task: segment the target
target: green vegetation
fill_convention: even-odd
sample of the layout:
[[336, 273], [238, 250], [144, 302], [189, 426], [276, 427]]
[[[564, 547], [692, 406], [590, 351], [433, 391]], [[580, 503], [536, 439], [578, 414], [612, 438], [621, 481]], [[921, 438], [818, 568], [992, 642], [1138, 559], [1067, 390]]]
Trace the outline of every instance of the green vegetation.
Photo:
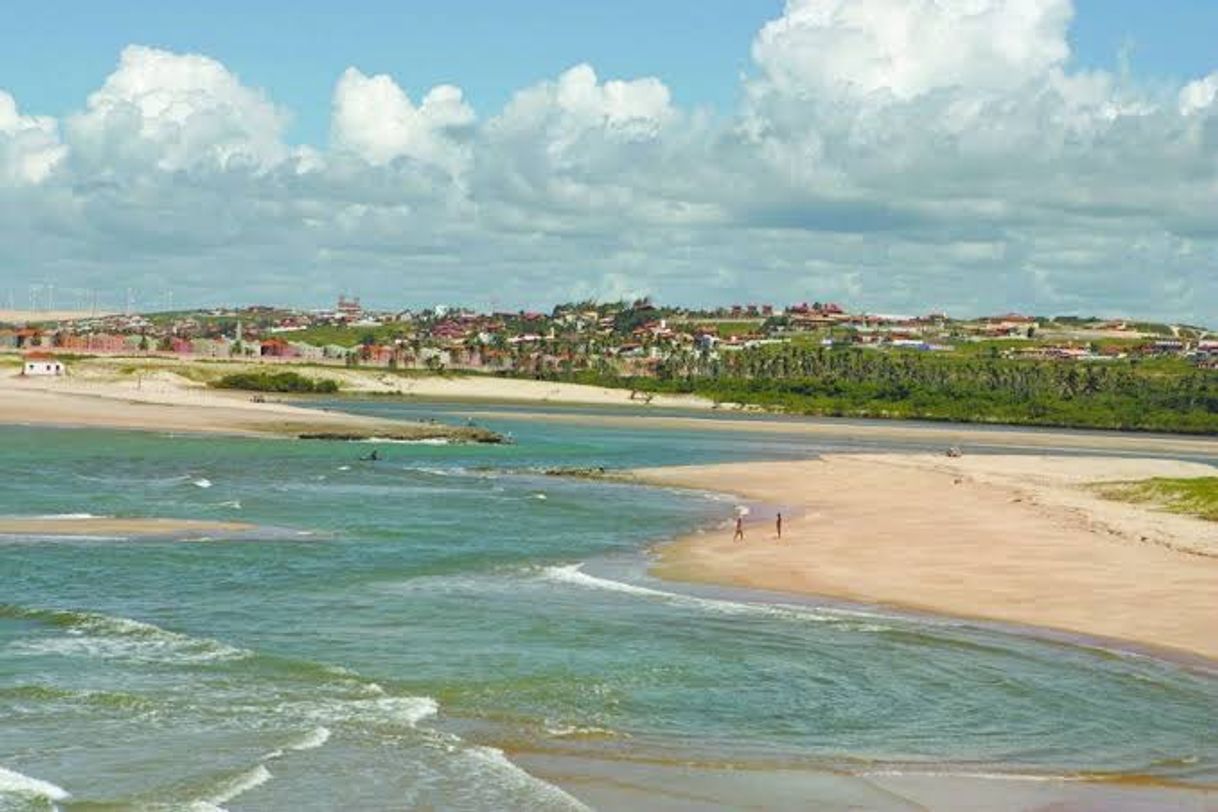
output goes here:
[[409, 326], [404, 324], [389, 324], [385, 325], [355, 327], [341, 326], [316, 326], [305, 329], [280, 333], [273, 336], [287, 341], [306, 343], [316, 346], [336, 345], [346, 347], [352, 347], [362, 344], [390, 344], [396, 339], [409, 338], [410, 332]]
[[338, 383], [331, 379], [314, 379], [303, 376], [295, 372], [285, 371], [276, 373], [262, 372], [247, 372], [225, 375], [212, 385], [217, 388], [264, 392], [293, 393], [333, 393], [338, 391], [339, 387]]
[[656, 378], [620, 378], [592, 373], [575, 374], [572, 380], [648, 391], [697, 394], [724, 403], [754, 404], [775, 411], [813, 415], [922, 419], [1067, 427], [1195, 433], [1218, 433], [1218, 373], [1181, 364], [1130, 361], [1084, 363], [1002, 358], [999, 354], [962, 356], [942, 353], [882, 352], [851, 348], [835, 349], [784, 343], [725, 353], [718, 359], [694, 352], [676, 356], [658, 365]]
[[1218, 477], [1181, 479], [1158, 478], [1137, 482], [1107, 483], [1095, 486], [1095, 490], [1103, 496], [1113, 500], [1157, 505], [1171, 512], [1196, 516], [1211, 521], [1218, 521]]

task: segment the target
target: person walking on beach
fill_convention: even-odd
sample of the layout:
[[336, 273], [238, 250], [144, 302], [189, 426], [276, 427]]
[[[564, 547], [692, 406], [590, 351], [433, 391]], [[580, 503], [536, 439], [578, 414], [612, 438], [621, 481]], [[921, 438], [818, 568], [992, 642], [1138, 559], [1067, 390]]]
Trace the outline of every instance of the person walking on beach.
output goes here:
[[737, 515], [735, 523], [735, 532], [733, 537], [733, 541], [744, 541], [743, 519], [743, 515]]
[[777, 539], [781, 540], [782, 536], [783, 518], [781, 512], [778, 512], [776, 519], [776, 527]]

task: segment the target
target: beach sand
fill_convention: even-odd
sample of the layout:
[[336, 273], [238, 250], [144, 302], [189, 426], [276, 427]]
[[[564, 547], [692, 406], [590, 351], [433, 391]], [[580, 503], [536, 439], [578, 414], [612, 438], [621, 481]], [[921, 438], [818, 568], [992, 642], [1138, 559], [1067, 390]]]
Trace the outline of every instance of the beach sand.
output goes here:
[[[836, 455], [817, 460], [678, 467], [635, 472], [643, 482], [736, 494], [743, 503], [765, 503], [746, 519], [744, 543], [733, 542], [729, 516], [722, 528], [693, 535], [661, 547], [654, 574], [668, 579], [715, 583], [818, 596], [1047, 629], [1128, 642], [1159, 652], [1218, 657], [1218, 523], [1105, 500], [1088, 491], [1086, 483], [1149, 478], [1214, 476], [1218, 471], [1208, 465], [1167, 460], [1052, 456], [973, 455], [955, 459], [938, 455]], [[775, 538], [773, 512], [781, 509], [786, 520], [782, 542]]]
[[[190, 360], [161, 356], [121, 357], [96, 356], [68, 361], [67, 385], [76, 388], [118, 385], [126, 389], [170, 397], [178, 390], [200, 389], [206, 383], [232, 373], [294, 371], [307, 377], [331, 379], [339, 383], [343, 394], [370, 395], [389, 395], [432, 400], [498, 403], [609, 406], [648, 406], [652, 408], [711, 409], [715, 404], [710, 400], [692, 395], [655, 394], [644, 399], [632, 399], [630, 390], [569, 383], [462, 373], [427, 374], [417, 371], [395, 372], [384, 368], [366, 367], [323, 366], [278, 361], [264, 363], [236, 360]], [[9, 362], [16, 373], [20, 356], [0, 354], [0, 362]]]
[[14, 375], [0, 375], [0, 423], [25, 425], [104, 428], [287, 437], [326, 436], [341, 439], [373, 438], [407, 440], [438, 439], [482, 442], [498, 440], [497, 435], [482, 429], [390, 420], [333, 411], [306, 408], [285, 403], [255, 401], [251, 393], [214, 390], [169, 371], [161, 370], [133, 377], [77, 376], [58, 378], [26, 378]]
[[254, 529], [254, 525], [236, 522], [190, 520], [165, 518], [61, 517], [0, 517], [0, 535], [71, 537], [120, 537], [125, 538], [197, 536], [201, 534], [221, 533], [226, 534], [241, 533]]
[[910, 812], [930, 810], [967, 810], [971, 812], [1064, 811], [1101, 810], [1108, 812], [1204, 812], [1218, 808], [1218, 790], [1154, 783], [1143, 784], [1032, 776], [975, 776], [930, 770], [917, 771], [839, 772], [807, 768], [724, 765], [534, 752], [512, 754], [513, 761], [600, 812], [631, 812], [642, 809], [658, 812], [727, 812], [731, 810], [870, 810], [874, 812]]
[[[674, 414], [639, 414], [567, 413], [512, 411], [511, 419], [580, 425], [662, 430], [722, 431], [815, 438], [847, 443], [917, 442], [946, 448], [952, 445], [999, 448], [1036, 452], [1071, 450], [1153, 455], [1201, 455], [1218, 458], [1218, 440], [1209, 437], [1128, 432], [1112, 432], [979, 424], [935, 423], [920, 421], [810, 417], [737, 416], [734, 409], [708, 410], [705, 417]], [[502, 419], [504, 414], [470, 407], [460, 413], [481, 420]]]

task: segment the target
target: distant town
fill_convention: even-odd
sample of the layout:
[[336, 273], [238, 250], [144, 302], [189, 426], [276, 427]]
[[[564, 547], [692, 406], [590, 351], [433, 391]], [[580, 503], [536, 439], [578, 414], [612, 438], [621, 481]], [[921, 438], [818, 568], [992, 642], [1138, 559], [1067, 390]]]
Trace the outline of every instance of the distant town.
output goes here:
[[1076, 362], [1103, 362], [1121, 359], [1176, 357], [1205, 368], [1218, 368], [1218, 336], [1201, 327], [1073, 316], [1044, 317], [1012, 313], [958, 320], [940, 312], [917, 316], [856, 312], [834, 302], [804, 302], [783, 306], [749, 304], [702, 310], [658, 305], [646, 299], [631, 302], [559, 304], [550, 311], [483, 312], [457, 307], [388, 311], [364, 306], [358, 298], [340, 297], [332, 309], [302, 310], [266, 306], [137, 314], [131, 313], [46, 319], [34, 313], [0, 326], [0, 352], [81, 355], [140, 355], [410, 369], [526, 374], [589, 372], [646, 377], [674, 358], [714, 359], [743, 349], [785, 343], [887, 351], [942, 353], [976, 352], [980, 348], [1010, 358], [1051, 359]]

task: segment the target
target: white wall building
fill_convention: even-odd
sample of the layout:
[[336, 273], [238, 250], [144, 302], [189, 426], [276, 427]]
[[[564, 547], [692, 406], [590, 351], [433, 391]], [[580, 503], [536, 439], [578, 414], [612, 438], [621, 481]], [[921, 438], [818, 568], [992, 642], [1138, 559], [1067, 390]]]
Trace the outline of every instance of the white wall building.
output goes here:
[[49, 356], [29, 356], [24, 361], [22, 375], [27, 376], [62, 376], [66, 370], [63, 363]]

